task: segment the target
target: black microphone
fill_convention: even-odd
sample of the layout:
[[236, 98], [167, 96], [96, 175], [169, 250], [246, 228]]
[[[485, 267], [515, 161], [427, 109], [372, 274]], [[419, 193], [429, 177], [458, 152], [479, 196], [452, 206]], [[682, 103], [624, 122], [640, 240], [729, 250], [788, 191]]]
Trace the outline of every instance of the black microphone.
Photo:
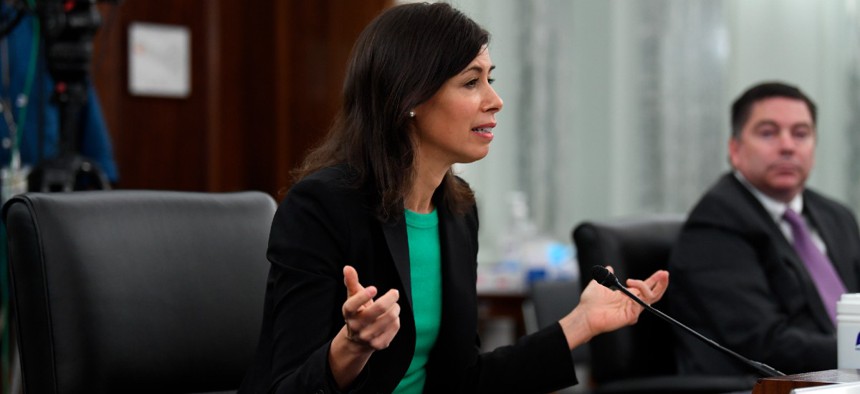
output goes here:
[[592, 267], [592, 276], [595, 281], [604, 286], [614, 290], [619, 290], [649, 311], [669, 323], [681, 328], [715, 349], [723, 352], [748, 365], [760, 372], [765, 376], [770, 377], [785, 376], [785, 374], [763, 363], [751, 360], [729, 349], [724, 347], [649, 305], [629, 291], [626, 287], [623, 286], [615, 275], [603, 266], [596, 265]]

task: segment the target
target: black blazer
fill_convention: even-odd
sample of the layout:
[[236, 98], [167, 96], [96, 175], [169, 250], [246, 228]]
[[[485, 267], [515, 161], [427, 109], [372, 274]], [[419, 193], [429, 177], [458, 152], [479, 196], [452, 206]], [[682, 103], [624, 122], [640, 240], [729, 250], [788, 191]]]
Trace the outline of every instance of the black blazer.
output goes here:
[[[418, 284], [411, 283], [405, 222], [402, 218], [384, 224], [377, 220], [374, 209], [376, 199], [370, 187], [351, 187], [351, 177], [344, 166], [322, 170], [303, 179], [292, 188], [276, 213], [271, 232], [268, 257], [272, 264], [268, 281], [262, 332], [255, 362], [243, 382], [242, 393], [338, 393], [328, 366], [328, 351], [331, 340], [344, 325], [341, 309], [346, 297], [342, 269], [347, 263], [356, 267], [361, 285], [376, 285], [380, 295], [392, 288], [400, 290], [401, 328], [388, 348], [373, 355], [351, 391], [357, 393], [388, 393], [394, 389], [406, 372], [414, 352], [415, 330], [410, 289]], [[561, 327], [557, 324], [488, 354], [479, 354], [476, 283], [478, 218], [475, 209], [465, 215], [455, 215], [444, 206], [438, 190], [434, 198], [439, 218], [442, 259], [442, 318], [437, 341], [428, 361], [425, 393], [503, 393], [547, 392], [576, 383], [571, 356]]]
[[[836, 342], [835, 329], [804, 265], [773, 219], [749, 190], [729, 172], [713, 186], [693, 209], [680, 235], [669, 262], [672, 283], [667, 297], [671, 311], [679, 320], [738, 353], [787, 373], [809, 372], [836, 368]], [[846, 207], [807, 188], [803, 193], [805, 216], [813, 223], [827, 247], [828, 254], [849, 293], [858, 291], [860, 270], [860, 234], [855, 216]], [[676, 351], [682, 373], [743, 374], [751, 372], [747, 367], [715, 351], [688, 335], [678, 332], [679, 345]]]

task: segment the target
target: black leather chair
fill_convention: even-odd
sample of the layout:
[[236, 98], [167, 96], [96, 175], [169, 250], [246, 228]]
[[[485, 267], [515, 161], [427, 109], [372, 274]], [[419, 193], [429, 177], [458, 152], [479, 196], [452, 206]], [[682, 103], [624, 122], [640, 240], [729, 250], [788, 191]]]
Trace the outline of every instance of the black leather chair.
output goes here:
[[[592, 382], [596, 393], [722, 393], [750, 390], [755, 382], [750, 378], [731, 376], [698, 376], [678, 375], [674, 353], [674, 333], [670, 324], [646, 311], [641, 314], [637, 324], [595, 337], [590, 341]], [[583, 288], [591, 279], [591, 268], [595, 265], [612, 265], [617, 277], [623, 282], [628, 278], [644, 279], [657, 270], [666, 269], [670, 252], [684, 222], [684, 216], [667, 214], [624, 218], [599, 222], [595, 221], [582, 223], [574, 228], [572, 235], [577, 250]], [[665, 308], [665, 298], [652, 306], [672, 316], [671, 312]]]
[[25, 392], [32, 393], [187, 393], [236, 391], [253, 356], [259, 335], [268, 265], [265, 253], [275, 206], [274, 199], [260, 192], [206, 193], [119, 190], [60, 193], [28, 193], [10, 199], [2, 209], [8, 236], [12, 297]]

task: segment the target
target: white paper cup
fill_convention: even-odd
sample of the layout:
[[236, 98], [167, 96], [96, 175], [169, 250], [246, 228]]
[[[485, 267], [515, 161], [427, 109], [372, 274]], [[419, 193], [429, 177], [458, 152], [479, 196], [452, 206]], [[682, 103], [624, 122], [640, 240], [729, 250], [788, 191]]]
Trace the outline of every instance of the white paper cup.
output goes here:
[[837, 365], [841, 370], [842, 368], [853, 369], [860, 368], [860, 294], [843, 294], [837, 305]]

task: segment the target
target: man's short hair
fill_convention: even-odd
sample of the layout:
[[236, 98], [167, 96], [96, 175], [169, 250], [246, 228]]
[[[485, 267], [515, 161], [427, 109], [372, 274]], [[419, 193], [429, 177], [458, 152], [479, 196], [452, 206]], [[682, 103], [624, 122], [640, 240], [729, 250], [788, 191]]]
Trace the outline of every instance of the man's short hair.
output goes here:
[[812, 117], [813, 124], [815, 124], [817, 115], [815, 103], [804, 93], [799, 88], [779, 82], [766, 82], [754, 86], [745, 91], [741, 96], [736, 99], [731, 108], [732, 138], [739, 138], [744, 125], [749, 118], [753, 105], [762, 100], [774, 97], [782, 97], [801, 100], [805, 102], [809, 110]]

